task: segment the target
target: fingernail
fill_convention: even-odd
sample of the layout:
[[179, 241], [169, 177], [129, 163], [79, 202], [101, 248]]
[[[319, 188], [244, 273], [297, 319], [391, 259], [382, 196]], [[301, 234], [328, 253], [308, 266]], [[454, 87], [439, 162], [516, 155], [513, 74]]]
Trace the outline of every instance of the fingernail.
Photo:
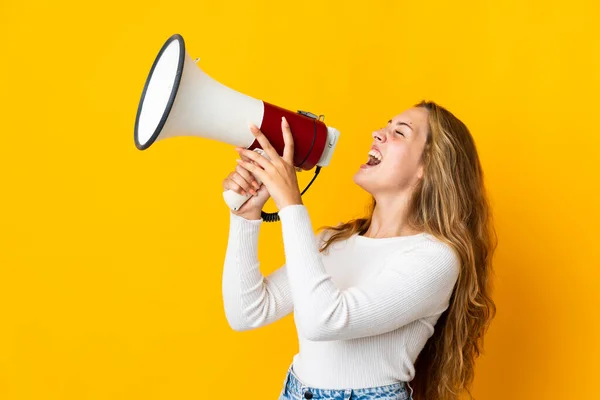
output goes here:
[[289, 126], [287, 121], [285, 117], [282, 117], [282, 120], [284, 124], [286, 127]]
[[240, 151], [244, 149], [241, 147], [235, 147], [236, 152], [237, 151]]
[[254, 196], [256, 196], [257, 193], [256, 192], [254, 189], [250, 189], [249, 192]]
[[247, 193], [243, 190], [242, 189], [241, 193], [243, 196], [247, 196]]
[[252, 184], [256, 189], [260, 189], [260, 186], [257, 181], [253, 181]]

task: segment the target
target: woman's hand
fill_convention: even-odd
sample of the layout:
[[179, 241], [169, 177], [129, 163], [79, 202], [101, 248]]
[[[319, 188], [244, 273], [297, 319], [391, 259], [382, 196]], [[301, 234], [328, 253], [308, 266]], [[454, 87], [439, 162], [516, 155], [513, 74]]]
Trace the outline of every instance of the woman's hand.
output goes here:
[[253, 123], [250, 127], [252, 132], [270, 159], [270, 160], [253, 151], [241, 148], [236, 148], [242, 159], [237, 161], [241, 167], [262, 181], [279, 210], [289, 205], [298, 204], [302, 204], [302, 200], [297, 180], [295, 168], [293, 164], [294, 147], [293, 138], [289, 125], [286, 120], [282, 117], [282, 131], [285, 145], [282, 158], [269, 142], [265, 135]]
[[[224, 179], [222, 185], [225, 190], [232, 190], [239, 194], [243, 195], [250, 194], [251, 196], [237, 211], [231, 210], [233, 214], [241, 216], [247, 219], [257, 220], [261, 218], [261, 212], [265, 204], [269, 198], [269, 193], [267, 189], [264, 185], [259, 185], [254, 176], [239, 164], [235, 169]], [[244, 157], [246, 161], [250, 162], [252, 161]]]

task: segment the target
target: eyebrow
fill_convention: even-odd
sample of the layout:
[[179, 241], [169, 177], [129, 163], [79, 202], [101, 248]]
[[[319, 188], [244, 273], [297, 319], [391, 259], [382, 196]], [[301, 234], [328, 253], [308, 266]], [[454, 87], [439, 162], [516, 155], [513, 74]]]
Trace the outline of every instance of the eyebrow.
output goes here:
[[[396, 123], [396, 125], [404, 125], [411, 129], [413, 131], [414, 131], [413, 129], [408, 123], [399, 121], [399, 122]], [[391, 123], [392, 121], [393, 120], [389, 120], [388, 123]]]

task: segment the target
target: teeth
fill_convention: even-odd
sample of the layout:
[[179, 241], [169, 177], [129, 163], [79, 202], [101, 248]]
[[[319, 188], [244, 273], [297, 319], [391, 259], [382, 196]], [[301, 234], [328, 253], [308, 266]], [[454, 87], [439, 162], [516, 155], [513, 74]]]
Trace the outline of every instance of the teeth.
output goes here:
[[382, 155], [377, 151], [372, 149], [372, 150], [369, 151], [368, 155], [373, 157], [380, 161], [382, 160]]

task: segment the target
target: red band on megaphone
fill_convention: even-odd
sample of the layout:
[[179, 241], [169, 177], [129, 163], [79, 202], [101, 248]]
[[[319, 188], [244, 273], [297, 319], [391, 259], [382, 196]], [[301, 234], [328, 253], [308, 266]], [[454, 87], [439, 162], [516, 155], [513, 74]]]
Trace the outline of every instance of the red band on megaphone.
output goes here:
[[[263, 101], [264, 107], [264, 114], [260, 129], [281, 157], [283, 155], [284, 143], [281, 127], [281, 121], [284, 116], [288, 122], [294, 139], [294, 165], [305, 170], [310, 170], [317, 164], [325, 148], [327, 137], [327, 127], [322, 121], [299, 114]], [[256, 139], [248, 149], [262, 148]]]

